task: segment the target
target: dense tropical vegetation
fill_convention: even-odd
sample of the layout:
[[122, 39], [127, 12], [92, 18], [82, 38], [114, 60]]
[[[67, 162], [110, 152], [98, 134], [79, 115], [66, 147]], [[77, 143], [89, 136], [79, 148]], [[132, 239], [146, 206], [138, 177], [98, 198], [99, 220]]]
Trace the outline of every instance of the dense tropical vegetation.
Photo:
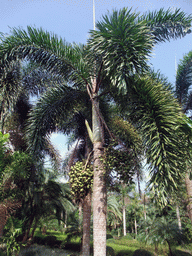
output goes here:
[[[1, 98], [0, 113], [1, 121], [0, 148], [0, 236], [6, 244], [7, 255], [17, 254], [22, 246], [35, 242], [67, 249], [76, 237], [77, 246], [83, 256], [89, 255], [93, 244], [93, 256], [116, 255], [144, 255], [144, 251], [125, 249], [122, 253], [118, 248], [118, 244], [134, 241], [156, 246], [147, 254], [160, 253], [160, 244], [164, 244], [165, 251], [174, 256], [172, 246], [190, 243], [192, 238], [190, 184], [191, 152], [191, 121], [185, 115], [191, 106], [188, 94], [191, 83], [191, 64], [190, 55], [186, 57], [179, 67], [176, 84], [176, 91], [161, 74], [152, 70], [148, 63], [152, 51], [155, 44], [182, 37], [190, 33], [192, 17], [179, 10], [161, 10], [141, 15], [125, 8], [104, 16], [102, 21], [97, 23], [97, 29], [90, 32], [90, 37], [86, 45], [69, 44], [55, 35], [29, 26], [26, 30], [14, 28], [8, 36], [1, 35], [0, 52], [0, 82]], [[73, 147], [61, 167], [61, 158], [50, 142], [50, 135], [54, 132], [61, 132], [69, 137]], [[142, 191], [140, 184], [142, 177], [142, 164], [145, 159], [150, 177], [146, 191]], [[62, 171], [66, 175], [67, 183], [63, 185], [57, 180]], [[53, 162], [50, 170], [44, 168], [47, 154]], [[52, 229], [59, 231], [56, 236], [45, 235]], [[33, 96], [37, 97], [36, 103], [32, 105], [29, 99]], [[134, 184], [138, 183], [138, 193]], [[91, 196], [93, 206], [91, 211]]]

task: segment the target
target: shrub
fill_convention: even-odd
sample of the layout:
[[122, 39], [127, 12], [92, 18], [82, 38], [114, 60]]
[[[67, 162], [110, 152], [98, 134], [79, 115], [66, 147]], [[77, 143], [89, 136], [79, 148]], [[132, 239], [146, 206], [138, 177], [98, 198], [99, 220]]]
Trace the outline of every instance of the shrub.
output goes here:
[[57, 239], [56, 236], [47, 236], [42, 240], [44, 240], [44, 244], [50, 246], [50, 247], [54, 247], [56, 243]]
[[133, 256], [153, 256], [155, 255], [151, 252], [147, 251], [143, 249], [140, 249], [136, 250], [133, 254]]
[[130, 256], [130, 251], [128, 250], [123, 250], [119, 252], [118, 252], [117, 256]]
[[6, 253], [4, 252], [0, 249], [0, 256], [6, 256]]
[[114, 237], [110, 234], [109, 235], [108, 233], [106, 238], [108, 239], [112, 239]]
[[173, 255], [176, 256], [190, 256], [191, 254], [190, 253], [179, 250], [175, 250], [174, 252], [173, 250]]
[[69, 242], [65, 243], [67, 242], [62, 242], [61, 245], [62, 250], [63, 249], [70, 250], [76, 252], [80, 252], [81, 250], [81, 245], [78, 243]]
[[106, 255], [109, 256], [115, 256], [115, 253], [112, 247], [107, 246], [106, 251]]
[[33, 242], [40, 245], [45, 245], [44, 238], [39, 236], [35, 236], [33, 239]]

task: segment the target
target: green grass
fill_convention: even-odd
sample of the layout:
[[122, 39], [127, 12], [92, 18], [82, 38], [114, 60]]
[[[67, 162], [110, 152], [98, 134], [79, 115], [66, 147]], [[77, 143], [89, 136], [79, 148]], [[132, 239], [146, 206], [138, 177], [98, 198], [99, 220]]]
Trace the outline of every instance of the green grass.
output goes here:
[[[165, 245], [159, 245], [158, 247], [158, 251], [159, 252], [155, 252], [155, 247], [150, 245], [146, 245], [146, 244], [136, 240], [137, 239], [132, 239], [129, 237], [123, 237], [119, 239], [108, 239], [107, 241], [107, 245], [113, 248], [117, 256], [118, 255], [127, 255], [132, 256], [135, 250], [140, 249], [144, 249], [155, 254], [156, 253], [159, 255], [157, 256], [165, 256], [169, 254], [168, 246], [164, 244]], [[175, 256], [187, 256], [192, 255], [192, 244], [190, 244], [188, 245], [178, 246], [174, 248]], [[124, 252], [121, 254], [119, 253]]]
[[[42, 232], [40, 230], [36, 230], [38, 231], [35, 231], [35, 236], [42, 237], [40, 238], [45, 238], [47, 236], [54, 236], [58, 239], [56, 240], [65, 241], [66, 241], [67, 236], [66, 234], [59, 231], [47, 230], [46, 235], [42, 235]], [[81, 238], [79, 237], [75, 238], [71, 238], [73, 239], [70, 241], [75, 242], [77, 243], [81, 241]]]
[[[138, 250], [139, 249], [143, 249], [149, 252], [151, 252], [155, 254], [155, 247], [150, 245], [146, 245], [146, 244], [141, 242], [134, 239], [129, 235], [130, 236], [120, 238], [118, 239], [112, 239], [114, 238], [107, 239], [107, 246], [111, 247], [114, 251], [116, 256], [120, 256], [124, 255], [133, 256], [134, 251]], [[39, 237], [43, 239], [47, 236], [55, 236], [58, 240], [62, 242], [62, 245], [65, 244], [66, 239], [67, 235], [66, 234], [59, 231], [55, 231], [49, 230], [46, 233], [46, 235], [42, 235], [40, 231], [38, 229], [35, 233], [35, 236]], [[177, 246], [175, 249], [175, 256], [188, 256], [192, 255], [192, 244], [188, 244], [190, 245]], [[158, 247], [158, 251], [156, 255], [161, 256], [167, 256], [169, 251], [167, 245], [159, 245]], [[74, 237], [68, 245], [73, 247], [73, 244], [78, 247], [79, 244], [80, 246], [81, 238], [79, 237], [75, 238]]]
[[113, 248], [116, 254], [116, 255], [122, 253], [123, 251], [124, 255], [128, 255], [132, 256], [135, 250], [142, 248], [146, 248], [145, 244], [143, 244], [134, 239], [132, 239], [125, 237], [123, 237], [119, 239], [111, 239], [107, 240], [107, 245]]

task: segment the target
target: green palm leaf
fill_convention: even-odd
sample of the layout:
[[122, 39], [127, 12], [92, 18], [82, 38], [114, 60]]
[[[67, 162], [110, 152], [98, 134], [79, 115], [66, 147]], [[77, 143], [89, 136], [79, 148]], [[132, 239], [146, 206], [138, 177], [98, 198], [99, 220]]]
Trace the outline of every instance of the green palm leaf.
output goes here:
[[26, 131], [26, 136], [29, 143], [29, 148], [32, 152], [37, 153], [45, 148], [46, 142], [46, 138], [49, 134], [58, 130], [65, 133], [68, 133], [67, 125], [64, 125], [64, 123], [67, 124], [72, 116], [79, 111], [79, 104], [82, 103], [84, 104], [87, 96], [84, 92], [71, 89], [73, 88], [68, 87], [64, 84], [65, 85], [59, 85], [47, 91], [39, 100], [31, 113]]
[[176, 9], [175, 11], [170, 10], [172, 9], [164, 10], [162, 7], [159, 11], [149, 12], [146, 14], [142, 15], [139, 19], [139, 21], [144, 20], [147, 22], [147, 26], [149, 26], [151, 33], [154, 37], [156, 43], [161, 42], [163, 42], [167, 40], [180, 38], [185, 36], [187, 33], [191, 33], [191, 25], [192, 17], [191, 15], [187, 15], [182, 11], [180, 9]]
[[185, 112], [192, 107], [192, 99], [191, 94], [189, 90], [192, 83], [192, 51], [189, 52], [189, 53], [184, 56], [184, 57], [180, 62], [178, 66], [176, 78], [176, 96], [179, 102], [183, 107]]
[[[151, 178], [151, 183], [158, 184], [159, 188], [164, 185], [169, 191], [172, 189], [177, 187], [176, 183], [181, 180], [181, 178], [185, 170], [184, 158], [187, 158], [186, 146], [183, 139], [183, 134], [181, 131], [182, 126], [185, 122], [183, 118], [181, 110], [169, 88], [148, 76], [144, 76], [146, 77], [140, 78], [133, 83], [131, 93], [131, 103], [127, 97], [127, 109], [129, 113], [128, 117], [135, 123], [141, 134], [146, 151], [146, 156], [150, 166]], [[124, 112], [126, 108], [126, 98], [123, 108]]]
[[97, 31], [91, 31], [91, 37], [88, 42], [88, 46], [91, 51], [102, 57], [105, 69], [112, 79], [110, 80], [116, 85], [121, 85], [125, 84], [125, 80], [146, 68], [147, 64], [147, 60], [150, 55], [153, 45], [153, 41], [151, 37], [149, 29], [146, 25], [145, 21], [138, 22], [138, 14], [134, 13], [131, 13], [131, 8], [129, 11], [125, 8], [119, 11], [114, 11], [112, 15], [103, 16], [103, 21], [97, 23]]
[[38, 29], [28, 26], [27, 31], [20, 29], [13, 28], [11, 37], [2, 37], [1, 40], [0, 52], [0, 56], [4, 56], [1, 60], [2, 65], [6, 66], [9, 62], [19, 58], [20, 59], [28, 59], [34, 61], [42, 66], [46, 67], [47, 71], [51, 71], [52, 73], [56, 73], [60, 75], [72, 83], [70, 84], [78, 86], [84, 84], [84, 86], [88, 83], [87, 79], [90, 78], [90, 69], [84, 64], [86, 64], [84, 60], [85, 54], [85, 46], [81, 45], [72, 45], [67, 43], [63, 40], [55, 35], [47, 32], [44, 32], [42, 28]]

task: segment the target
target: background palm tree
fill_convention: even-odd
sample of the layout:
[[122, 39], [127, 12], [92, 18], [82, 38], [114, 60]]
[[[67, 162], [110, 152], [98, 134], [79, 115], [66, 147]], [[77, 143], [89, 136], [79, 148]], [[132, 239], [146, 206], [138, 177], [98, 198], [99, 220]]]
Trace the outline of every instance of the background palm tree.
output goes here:
[[[94, 255], [106, 255], [106, 203], [107, 195], [102, 162], [104, 139], [103, 141], [104, 127], [107, 129], [99, 107], [99, 103], [102, 93], [105, 93], [118, 91], [124, 95], [124, 102], [133, 109], [137, 110], [137, 124], [142, 124], [143, 128], [144, 140], [148, 149], [147, 156], [152, 168], [152, 182], [156, 184], [161, 183], [160, 189], [164, 189], [164, 183], [170, 189], [176, 185], [174, 180], [178, 178], [178, 170], [182, 166], [176, 166], [176, 161], [183, 158], [177, 154], [181, 153], [173, 148], [179, 149], [179, 145], [173, 135], [173, 131], [178, 124], [178, 119], [181, 115], [178, 107], [169, 91], [158, 83], [154, 83], [149, 77], [135, 79], [135, 75], [142, 74], [146, 69], [149, 56], [155, 43], [186, 35], [189, 31], [191, 24], [191, 17], [186, 15], [178, 9], [173, 12], [162, 10], [139, 16], [139, 14], [131, 13], [131, 10], [124, 9], [119, 11], [114, 11], [112, 15], [104, 16], [103, 21], [97, 24], [97, 31], [92, 31], [91, 36], [88, 42], [88, 48], [75, 45], [70, 45], [46, 32], [28, 27], [28, 32], [18, 29], [14, 29], [11, 36], [2, 39], [1, 48], [2, 63], [4, 66], [8, 62], [16, 57], [23, 58], [27, 57], [36, 62], [46, 67], [49, 71], [58, 73], [69, 82], [72, 91], [78, 90], [84, 87], [87, 91], [93, 107], [92, 118], [92, 125], [94, 157], [93, 213], [94, 227]], [[37, 140], [37, 136], [31, 139], [33, 150]], [[172, 149], [177, 156], [173, 159]], [[69, 107], [73, 104], [70, 102]]]
[[176, 97], [178, 100], [182, 108], [184, 113], [187, 114], [192, 108], [192, 94], [190, 88], [191, 90], [192, 78], [192, 51], [190, 51], [190, 52], [186, 54], [180, 62], [177, 69], [176, 78], [176, 86], [175, 91]]
[[[191, 51], [187, 54], [186, 54], [180, 62], [177, 69], [176, 78], [175, 95], [181, 106], [184, 114], [190, 117], [191, 120], [192, 99], [191, 84], [192, 86], [192, 53]], [[191, 221], [192, 223], [192, 181], [190, 178], [190, 173], [191, 165], [189, 162], [188, 171], [186, 171], [185, 181], [188, 199], [188, 214]]]
[[122, 214], [120, 210], [120, 204], [118, 200], [118, 197], [113, 193], [108, 193], [108, 199], [107, 197], [108, 202], [107, 207], [107, 224], [110, 230], [114, 229], [115, 231], [118, 227], [118, 234], [119, 232], [119, 228], [120, 224], [122, 221]]
[[[7, 68], [1, 69], [0, 82], [1, 83], [0, 94], [2, 98], [1, 103], [1, 118], [2, 116], [1, 128], [4, 133], [4, 129], [5, 131], [10, 133], [10, 139], [9, 143], [11, 143], [13, 152], [13, 156], [17, 154], [20, 158], [19, 163], [20, 161], [21, 166], [16, 165], [14, 168], [11, 166], [8, 167], [16, 170], [22, 167], [24, 161], [25, 163], [25, 159], [21, 157], [24, 156], [27, 151], [27, 146], [26, 141], [24, 137], [24, 131], [28, 115], [32, 107], [29, 99], [30, 95], [37, 96], [44, 91], [46, 87], [50, 87], [52, 81], [50, 76], [45, 79], [46, 75], [42, 69], [30, 63], [22, 67], [20, 62], [18, 60], [13, 66], [12, 62]], [[30, 178], [24, 179], [20, 184], [25, 184], [25, 186], [29, 186], [32, 191], [35, 187], [33, 182], [35, 178], [37, 172], [40, 171], [39, 164], [43, 164], [42, 159], [42, 153], [36, 159], [31, 166], [31, 173]], [[45, 151], [55, 159], [54, 164], [59, 165], [59, 158], [57, 152], [49, 141], [46, 145]], [[9, 201], [8, 207], [17, 208], [17, 205], [22, 206], [21, 203], [27, 205], [27, 202], [24, 203], [24, 194], [20, 196], [20, 205], [16, 200], [12, 202], [12, 207]], [[20, 187], [25, 194], [26, 191], [26, 187]], [[32, 214], [33, 220], [31, 217], [31, 226], [34, 219], [34, 214]], [[10, 215], [6, 215], [1, 217], [5, 219]], [[45, 83], [42, 86], [41, 82], [43, 79]], [[36, 73], [35, 79], [31, 77]], [[14, 176], [11, 180], [15, 182]], [[29, 223], [26, 222], [25, 229]], [[9, 182], [11, 176], [7, 178]], [[33, 185], [30, 187], [30, 181]], [[28, 237], [27, 233], [26, 240]], [[31, 229], [29, 227], [28, 231]], [[9, 186], [9, 190], [11, 189]]]

